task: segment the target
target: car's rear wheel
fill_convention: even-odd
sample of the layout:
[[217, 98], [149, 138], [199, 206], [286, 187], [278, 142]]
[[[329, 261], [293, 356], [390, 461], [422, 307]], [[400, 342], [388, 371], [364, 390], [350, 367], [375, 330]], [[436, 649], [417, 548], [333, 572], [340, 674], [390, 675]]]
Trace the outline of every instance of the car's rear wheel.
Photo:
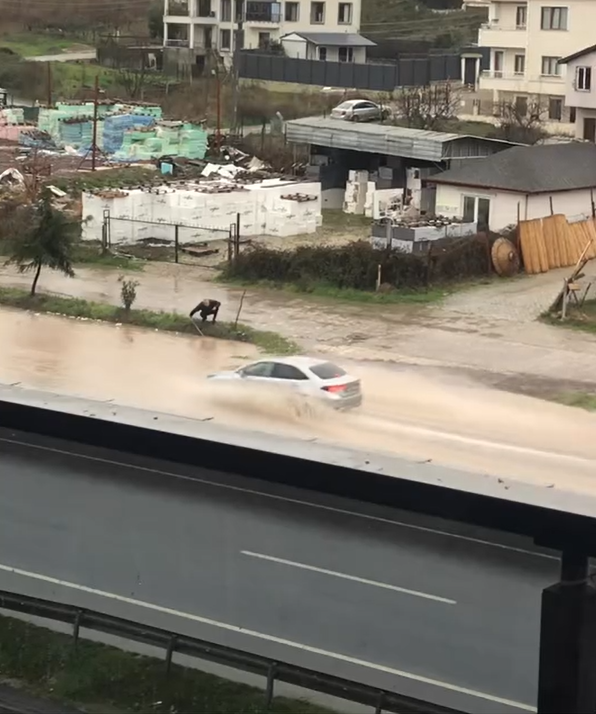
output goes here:
[[309, 419], [315, 417], [315, 410], [312, 404], [308, 398], [304, 396], [300, 396], [293, 402], [293, 408], [295, 415], [299, 418], [304, 418]]

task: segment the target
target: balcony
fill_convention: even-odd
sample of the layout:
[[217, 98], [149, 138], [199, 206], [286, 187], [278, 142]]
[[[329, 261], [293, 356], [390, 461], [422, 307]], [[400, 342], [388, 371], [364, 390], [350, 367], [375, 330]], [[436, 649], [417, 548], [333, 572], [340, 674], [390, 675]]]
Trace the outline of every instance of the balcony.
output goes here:
[[523, 94], [541, 94], [564, 95], [565, 91], [565, 82], [563, 77], [559, 76], [531, 76], [491, 70], [486, 70], [481, 73], [480, 78], [480, 90], [494, 90], [506, 92], [511, 92]]
[[479, 32], [479, 38], [478, 43], [480, 46], [506, 49], [525, 49], [527, 42], [527, 27], [503, 26], [499, 25], [498, 20], [481, 25]]
[[212, 0], [196, 0], [193, 16], [193, 22], [197, 24], [216, 24], [217, 20], [217, 15], [216, 11], [212, 5]]
[[276, 2], [253, 2], [249, 1], [246, 3], [245, 16], [245, 23], [255, 25], [264, 25], [279, 24], [281, 20], [281, 4]]
[[175, 17], [188, 17], [190, 14], [190, 8], [188, 0], [170, 0], [166, 5], [165, 15]]

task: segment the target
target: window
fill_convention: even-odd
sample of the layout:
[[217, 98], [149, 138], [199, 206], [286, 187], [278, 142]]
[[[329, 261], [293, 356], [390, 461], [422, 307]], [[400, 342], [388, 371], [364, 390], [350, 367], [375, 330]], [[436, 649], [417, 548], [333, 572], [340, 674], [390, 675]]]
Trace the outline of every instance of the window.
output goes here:
[[341, 62], [353, 62], [353, 47], [338, 47], [338, 60]]
[[463, 223], [470, 223], [477, 222], [479, 230], [487, 229], [489, 225], [490, 199], [474, 196], [463, 196]]
[[475, 216], [475, 210], [476, 198], [472, 196], [464, 196], [463, 207], [463, 223], [470, 223], [474, 222]]
[[231, 0], [221, 0], [220, 7], [220, 22], [231, 22], [231, 18], [232, 8]]
[[267, 32], [258, 32], [258, 49], [266, 49], [270, 46], [271, 42], [271, 33]]
[[326, 61], [327, 57], [327, 48], [325, 47], [318, 47], [318, 59], [321, 61]]
[[527, 6], [523, 5], [516, 8], [516, 28], [522, 29], [526, 27], [527, 19]]
[[259, 377], [266, 378], [271, 377], [274, 366], [274, 363], [270, 362], [259, 362], [248, 366], [241, 370], [240, 373], [242, 376], [251, 377]]
[[231, 30], [227, 29], [221, 29], [220, 32], [220, 40], [219, 45], [220, 49], [227, 50], [231, 50]]
[[575, 89], [579, 91], [591, 91], [591, 67], [585, 66], [577, 67], [576, 72], [576, 78]]
[[476, 218], [478, 225], [478, 230], [485, 230], [489, 228], [490, 200], [486, 198], [477, 198], [477, 214]]
[[302, 371], [292, 365], [281, 363], [275, 363], [273, 370], [272, 377], [276, 379], [299, 380], [307, 380], [308, 378]]
[[503, 63], [503, 59], [504, 55], [503, 51], [495, 51], [493, 55], [493, 71], [495, 77], [502, 77]]
[[559, 57], [542, 56], [542, 61], [541, 74], [545, 76], [560, 76], [561, 71], [560, 66], [558, 63]]
[[311, 24], [323, 24], [325, 21], [325, 2], [311, 2], [311, 11], [310, 20]]
[[525, 71], [525, 54], [519, 54], [514, 56], [514, 74], [519, 75], [524, 75]]
[[323, 380], [335, 379], [336, 378], [346, 376], [346, 372], [341, 368], [330, 362], [325, 362], [323, 363], [317, 364], [310, 367], [310, 371]]
[[528, 100], [527, 96], [516, 96], [514, 104], [515, 110], [518, 117], [526, 117], [528, 112]]
[[548, 117], [550, 120], [561, 121], [562, 117], [563, 103], [563, 99], [560, 97], [550, 97], [549, 102]]
[[570, 107], [569, 110], [569, 122], [573, 124], [575, 124], [576, 120], [576, 108], [574, 107]]
[[352, 3], [341, 3], [340, 1], [338, 8], [338, 24], [352, 24]]
[[541, 12], [541, 30], [567, 30], [568, 12], [568, 8], [564, 7], [542, 7]]
[[299, 2], [285, 2], [285, 13], [284, 17], [286, 22], [297, 22], [299, 19]]

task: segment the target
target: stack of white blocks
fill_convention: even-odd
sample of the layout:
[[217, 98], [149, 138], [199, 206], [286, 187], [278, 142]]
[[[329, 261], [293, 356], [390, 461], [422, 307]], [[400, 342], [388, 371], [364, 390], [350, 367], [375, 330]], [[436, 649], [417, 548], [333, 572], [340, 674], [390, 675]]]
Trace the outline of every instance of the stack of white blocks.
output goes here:
[[[174, 240], [174, 224], [179, 224], [179, 243], [201, 242], [225, 239], [231, 225], [235, 225], [238, 213], [240, 217], [240, 233], [243, 238], [270, 235], [285, 237], [314, 233], [322, 223], [320, 183], [291, 183], [272, 179], [257, 184], [247, 185], [229, 192], [211, 192], [221, 183], [182, 186], [177, 188], [171, 186], [148, 190], [136, 189], [124, 192], [122, 197], [109, 198], [87, 193], [83, 195], [83, 218], [87, 219], [83, 227], [83, 240], [100, 241], [101, 237], [104, 211], [110, 211], [110, 237], [113, 244], [132, 243], [145, 239]], [[312, 197], [310, 201], [287, 200], [281, 197], [296, 194]]]

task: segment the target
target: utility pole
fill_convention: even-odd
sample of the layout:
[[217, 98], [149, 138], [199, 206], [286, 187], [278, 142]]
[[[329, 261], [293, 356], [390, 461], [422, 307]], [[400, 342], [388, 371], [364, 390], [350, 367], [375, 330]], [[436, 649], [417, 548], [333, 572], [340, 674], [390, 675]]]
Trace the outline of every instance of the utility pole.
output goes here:
[[218, 157], [220, 155], [221, 137], [221, 81], [220, 74], [219, 61], [216, 57], [216, 106], [217, 118], [216, 141], [216, 151]]
[[238, 128], [238, 110], [239, 88], [240, 53], [242, 48], [243, 40], [243, 26], [245, 15], [245, 0], [236, 0], [235, 4], [236, 16], [236, 28], [234, 32], [234, 36], [232, 80], [233, 114], [232, 130], [234, 134]]
[[47, 104], [48, 108], [52, 107], [53, 82], [52, 81], [52, 63], [47, 61]]
[[93, 129], [92, 138], [92, 148], [91, 146], [92, 155], [91, 170], [96, 171], [97, 145], [98, 113], [99, 97], [99, 77], [97, 74], [95, 78], [94, 97]]

